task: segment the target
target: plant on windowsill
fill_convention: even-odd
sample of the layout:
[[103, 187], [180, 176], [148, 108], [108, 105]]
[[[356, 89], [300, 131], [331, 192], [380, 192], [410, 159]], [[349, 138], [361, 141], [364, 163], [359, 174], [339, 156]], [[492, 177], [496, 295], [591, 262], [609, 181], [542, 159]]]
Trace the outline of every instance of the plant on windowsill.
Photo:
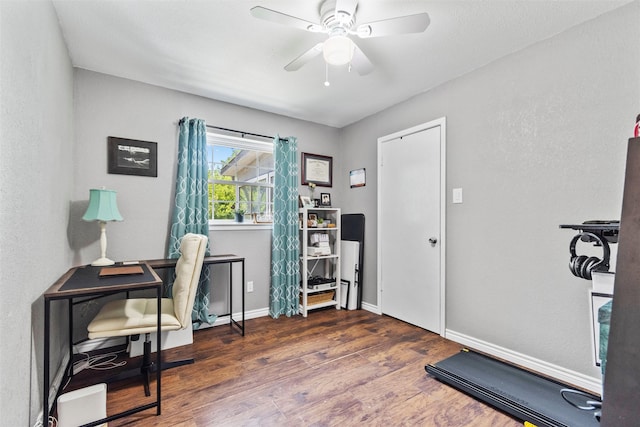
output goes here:
[[244, 219], [245, 211], [241, 209], [235, 211], [235, 221], [239, 223], [242, 223]]

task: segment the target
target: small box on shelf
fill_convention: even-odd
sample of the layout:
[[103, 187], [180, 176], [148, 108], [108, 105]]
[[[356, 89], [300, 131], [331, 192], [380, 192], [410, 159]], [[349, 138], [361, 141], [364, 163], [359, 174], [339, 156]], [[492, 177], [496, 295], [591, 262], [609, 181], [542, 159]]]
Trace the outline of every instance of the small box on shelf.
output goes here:
[[[307, 280], [307, 289], [311, 290], [315, 290], [317, 291], [322, 290], [331, 289], [336, 287], [336, 282], [335, 278], [312, 277]], [[302, 283], [301, 281], [301, 286], [303, 286]]]
[[[320, 304], [325, 302], [329, 302], [334, 300], [335, 290], [331, 290], [329, 291], [321, 292], [307, 295], [307, 305], [315, 305]], [[300, 295], [300, 303], [303, 304], [303, 295]]]

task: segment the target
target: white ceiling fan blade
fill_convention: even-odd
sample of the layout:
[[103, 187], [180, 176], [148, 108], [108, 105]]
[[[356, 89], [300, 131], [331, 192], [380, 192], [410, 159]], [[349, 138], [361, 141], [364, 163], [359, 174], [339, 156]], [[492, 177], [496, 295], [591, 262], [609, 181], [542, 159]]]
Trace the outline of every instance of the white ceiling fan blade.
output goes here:
[[283, 68], [287, 71], [295, 71], [299, 69], [308, 62], [312, 59], [319, 55], [322, 51], [323, 43], [318, 43], [310, 49], [305, 52], [292, 61]]
[[355, 33], [361, 38], [378, 37], [392, 35], [424, 32], [430, 23], [430, 19], [428, 13], [419, 13], [419, 14], [403, 16], [359, 25]]
[[354, 53], [353, 57], [351, 61], [351, 66], [357, 71], [359, 75], [363, 76], [368, 74], [373, 70], [374, 66], [367, 57], [361, 50], [358, 46], [354, 44]]
[[315, 32], [319, 32], [323, 30], [323, 26], [308, 21], [279, 12], [259, 6], [256, 6], [250, 9], [251, 14], [256, 18], [305, 30]]

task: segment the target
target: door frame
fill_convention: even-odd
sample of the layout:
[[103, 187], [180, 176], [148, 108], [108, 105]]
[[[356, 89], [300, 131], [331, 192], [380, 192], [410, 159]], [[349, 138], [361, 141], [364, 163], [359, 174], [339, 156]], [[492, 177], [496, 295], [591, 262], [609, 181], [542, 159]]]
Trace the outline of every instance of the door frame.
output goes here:
[[382, 219], [381, 192], [383, 176], [382, 169], [382, 144], [398, 138], [423, 131], [435, 127], [440, 127], [440, 235], [439, 239], [440, 263], [440, 331], [433, 331], [438, 333], [443, 337], [445, 336], [446, 326], [445, 322], [446, 318], [445, 312], [446, 304], [446, 201], [447, 197], [446, 184], [446, 117], [442, 117], [431, 121], [378, 138], [377, 151], [377, 164], [378, 168], [377, 185], [377, 214], [378, 218], [377, 225], [377, 282], [378, 314], [382, 314], [382, 304], [383, 300], [381, 287], [382, 275], [382, 266], [381, 262], [382, 256], [381, 241]]

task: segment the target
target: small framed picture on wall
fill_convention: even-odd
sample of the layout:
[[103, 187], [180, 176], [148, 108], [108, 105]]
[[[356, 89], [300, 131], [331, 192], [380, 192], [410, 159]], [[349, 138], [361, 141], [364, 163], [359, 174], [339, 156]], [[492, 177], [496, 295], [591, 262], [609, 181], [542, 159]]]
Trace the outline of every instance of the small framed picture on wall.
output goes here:
[[366, 172], [365, 168], [360, 168], [362, 169], [351, 170], [350, 173], [350, 188], [364, 187], [366, 184]]
[[108, 139], [108, 174], [121, 174], [153, 177], [157, 177], [157, 143], [109, 136]]

